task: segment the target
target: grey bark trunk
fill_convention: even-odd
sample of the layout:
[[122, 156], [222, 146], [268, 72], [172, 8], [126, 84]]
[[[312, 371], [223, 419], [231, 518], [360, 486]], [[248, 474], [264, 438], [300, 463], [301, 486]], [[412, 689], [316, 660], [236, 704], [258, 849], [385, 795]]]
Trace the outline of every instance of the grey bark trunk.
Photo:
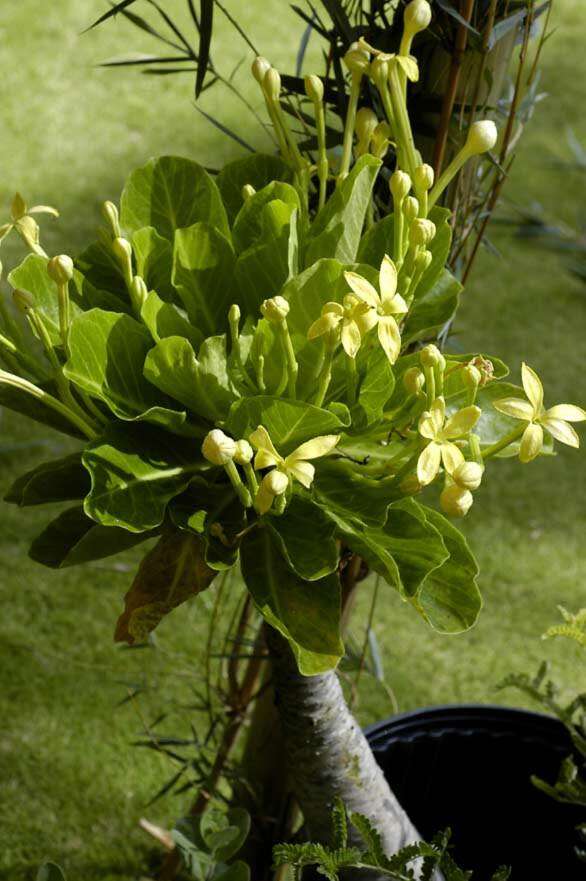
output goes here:
[[350, 812], [358, 812], [368, 817], [380, 833], [385, 851], [390, 855], [406, 845], [420, 839], [417, 831], [388, 785], [363, 733], [347, 706], [336, 672], [307, 677], [300, 674], [287, 644], [275, 631], [270, 630], [267, 637], [273, 661], [275, 694], [285, 743], [286, 762], [292, 777], [293, 788], [302, 810], [312, 840], [327, 843], [331, 837], [331, 807], [335, 798], [339, 797]]

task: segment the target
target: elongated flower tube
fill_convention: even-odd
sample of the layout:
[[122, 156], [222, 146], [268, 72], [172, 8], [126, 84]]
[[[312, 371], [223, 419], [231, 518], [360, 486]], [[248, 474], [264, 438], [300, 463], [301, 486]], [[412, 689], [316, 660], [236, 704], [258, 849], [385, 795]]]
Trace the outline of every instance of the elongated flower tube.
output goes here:
[[452, 441], [467, 436], [478, 420], [481, 412], [477, 406], [464, 407], [446, 420], [446, 407], [443, 397], [438, 397], [428, 411], [424, 412], [420, 418], [418, 428], [419, 434], [429, 441], [419, 457], [417, 465], [417, 477], [422, 485], [429, 485], [436, 477], [442, 464], [448, 474], [452, 474], [465, 460], [461, 449]]
[[544, 446], [544, 429], [556, 440], [571, 447], [578, 448], [580, 444], [579, 437], [570, 423], [586, 421], [586, 411], [579, 407], [571, 404], [558, 404], [546, 410], [543, 403], [544, 395], [542, 383], [535, 371], [523, 362], [522, 369], [522, 382], [527, 400], [516, 398], [504, 398], [494, 401], [492, 406], [500, 412], [527, 424], [522, 432], [519, 453], [519, 458], [522, 463], [528, 463], [538, 456]]
[[432, 16], [432, 11], [428, 0], [413, 0], [405, 8], [403, 23], [403, 34], [400, 47], [400, 51], [402, 55], [409, 55], [414, 37], [429, 26]]
[[398, 324], [395, 316], [405, 314], [408, 310], [408, 306], [402, 296], [397, 293], [397, 270], [389, 256], [385, 255], [381, 263], [379, 274], [379, 283], [380, 293], [364, 277], [352, 272], [345, 272], [344, 276], [355, 295], [373, 310], [373, 319], [377, 326], [378, 340], [390, 363], [394, 364], [399, 356], [401, 349], [401, 338]]
[[496, 144], [498, 137], [498, 131], [493, 121], [489, 120], [479, 120], [471, 125], [464, 145], [438, 179], [429, 194], [428, 205], [429, 209], [434, 206], [443, 192], [467, 161], [474, 156], [490, 151]]
[[335, 447], [339, 440], [339, 435], [331, 435], [319, 436], [302, 444], [286, 457], [281, 456], [276, 449], [266, 428], [261, 425], [250, 435], [249, 440], [252, 445], [257, 451], [254, 464], [256, 470], [274, 467], [289, 478], [296, 480], [309, 490], [315, 475], [315, 469], [310, 460], [322, 457], [330, 453]]

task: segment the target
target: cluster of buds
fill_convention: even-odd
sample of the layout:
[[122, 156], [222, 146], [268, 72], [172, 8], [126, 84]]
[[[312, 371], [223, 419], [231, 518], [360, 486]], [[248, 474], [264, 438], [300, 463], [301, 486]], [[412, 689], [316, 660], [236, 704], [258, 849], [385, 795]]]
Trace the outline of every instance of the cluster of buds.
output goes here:
[[123, 236], [121, 230], [118, 209], [112, 201], [105, 201], [102, 206], [102, 215], [108, 227], [107, 233], [102, 230], [102, 236], [104, 243], [112, 252], [120, 268], [134, 312], [139, 316], [148, 294], [148, 288], [143, 278], [134, 272], [134, 260], [133, 249], [130, 241]]
[[[203, 457], [213, 465], [223, 467], [238, 497], [245, 508], [254, 507], [260, 516], [270, 512], [277, 515], [284, 512], [288, 493], [294, 480], [298, 482], [307, 490], [311, 487], [315, 474], [315, 468], [310, 461], [328, 455], [340, 440], [338, 435], [319, 436], [302, 444], [286, 456], [282, 456], [276, 449], [266, 428], [260, 425], [250, 434], [249, 439], [234, 440], [219, 429], [214, 429], [207, 434], [202, 445]], [[243, 468], [246, 484], [242, 480], [236, 465]]]

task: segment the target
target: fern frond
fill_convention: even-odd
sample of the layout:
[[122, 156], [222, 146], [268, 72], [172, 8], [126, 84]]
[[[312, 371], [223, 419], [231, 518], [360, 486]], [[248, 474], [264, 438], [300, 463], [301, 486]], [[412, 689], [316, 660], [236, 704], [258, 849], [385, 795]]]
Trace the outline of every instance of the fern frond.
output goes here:
[[348, 841], [348, 833], [346, 809], [341, 799], [337, 796], [332, 807], [332, 841], [334, 849], [339, 849], [346, 848]]
[[378, 831], [367, 817], [361, 814], [353, 812], [349, 816], [350, 821], [365, 843], [368, 851], [365, 855], [365, 860], [376, 866], [383, 867], [387, 864], [387, 858], [383, 848], [381, 838]]
[[560, 636], [571, 639], [582, 647], [586, 648], [586, 607], [574, 614], [569, 612], [562, 606], [557, 606], [564, 620], [564, 624], [555, 625], [549, 628], [543, 635], [544, 639]]

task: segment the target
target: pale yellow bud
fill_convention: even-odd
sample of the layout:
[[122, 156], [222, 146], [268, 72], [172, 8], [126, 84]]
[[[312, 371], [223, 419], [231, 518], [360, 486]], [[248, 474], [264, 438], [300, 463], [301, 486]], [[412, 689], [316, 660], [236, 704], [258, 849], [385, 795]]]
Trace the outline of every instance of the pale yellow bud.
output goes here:
[[213, 464], [219, 466], [225, 465], [234, 458], [236, 451], [236, 442], [219, 429], [212, 429], [206, 436], [202, 444], [202, 452], [204, 457]]
[[403, 376], [403, 384], [408, 393], [414, 395], [418, 394], [425, 384], [425, 377], [421, 370], [417, 367], [412, 367], [407, 370]]
[[243, 465], [247, 464], [252, 460], [254, 453], [252, 448], [248, 441], [243, 439], [236, 441], [236, 448], [234, 456], [234, 461], [239, 465]]
[[380, 90], [387, 81], [389, 77], [389, 67], [388, 62], [386, 59], [379, 57], [375, 57], [372, 62], [369, 70], [371, 79]]
[[460, 463], [451, 475], [454, 481], [461, 489], [472, 490], [476, 490], [480, 486], [484, 470], [482, 465], [473, 461]]
[[259, 56], [254, 59], [251, 69], [254, 77], [261, 86], [263, 85], [264, 76], [271, 67], [270, 63], [266, 58]]
[[419, 202], [415, 197], [411, 196], [406, 196], [403, 206], [403, 211], [406, 221], [410, 222], [417, 218], [419, 211]]
[[410, 38], [428, 27], [431, 21], [432, 15], [431, 7], [428, 0], [412, 0], [405, 9], [404, 16], [404, 32]]
[[390, 179], [390, 190], [393, 198], [396, 203], [401, 203], [408, 195], [411, 189], [412, 182], [410, 176], [405, 172], [397, 169], [392, 175]]
[[426, 247], [434, 239], [436, 232], [436, 228], [434, 223], [428, 219], [422, 218], [416, 218], [411, 222], [410, 229], [410, 242], [414, 245]]
[[415, 265], [417, 271], [422, 273], [426, 271], [430, 266], [433, 260], [433, 254], [428, 250], [424, 250], [419, 252], [415, 260]]
[[378, 123], [378, 118], [372, 109], [368, 107], [362, 107], [356, 112], [355, 127], [355, 132], [360, 141], [369, 141]]
[[414, 176], [414, 185], [417, 192], [426, 192], [433, 187], [435, 177], [433, 168], [427, 164], [422, 164], [415, 169]]
[[114, 203], [110, 201], [105, 201], [102, 205], [101, 212], [102, 210], [102, 215], [108, 224], [112, 232], [115, 237], [120, 237], [121, 234], [118, 209]]
[[232, 304], [229, 310], [228, 317], [230, 323], [233, 324], [238, 325], [240, 321], [241, 317], [241, 312], [240, 307], [236, 304]]
[[269, 321], [275, 323], [279, 323], [286, 319], [290, 309], [290, 306], [287, 300], [281, 296], [278, 295], [266, 300], [261, 305], [260, 310], [263, 316]]
[[421, 363], [424, 367], [431, 367], [440, 366], [442, 362], [446, 363], [441, 353], [437, 347], [433, 344], [429, 344], [422, 349], [419, 354]]
[[289, 481], [286, 475], [275, 469], [265, 475], [261, 482], [256, 498], [255, 503], [258, 511], [261, 515], [267, 512], [271, 507], [275, 498], [284, 494], [288, 487]]
[[482, 379], [482, 375], [479, 369], [471, 363], [465, 366], [463, 370], [464, 383], [470, 388], [477, 388], [481, 383]]
[[279, 72], [274, 68], [270, 67], [266, 72], [262, 83], [264, 91], [268, 99], [276, 104], [279, 100], [281, 88], [281, 78]]
[[133, 257], [132, 247], [129, 241], [122, 237], [116, 237], [112, 243], [112, 250], [115, 256], [123, 267], [125, 267], [132, 264], [132, 255]]
[[358, 44], [354, 43], [345, 54], [343, 59], [346, 66], [351, 73], [363, 75], [368, 71], [370, 60], [370, 56], [367, 50], [362, 47]]
[[245, 184], [242, 188], [241, 194], [244, 201], [248, 201], [250, 198], [256, 194], [255, 188], [250, 184]]
[[12, 296], [13, 297], [13, 301], [16, 307], [21, 313], [26, 314], [34, 305], [34, 299], [29, 292], [19, 289], [14, 289]]
[[464, 149], [471, 156], [483, 153], [492, 150], [496, 144], [498, 137], [498, 132], [495, 123], [490, 120], [482, 120], [473, 123], [469, 130]]
[[65, 285], [73, 278], [74, 266], [72, 259], [66, 255], [61, 255], [51, 258], [47, 265], [47, 271], [50, 278], [58, 285]]
[[443, 511], [450, 516], [457, 517], [465, 517], [473, 503], [473, 497], [471, 492], [467, 489], [463, 489], [457, 485], [451, 485], [443, 490], [440, 496], [440, 505]]
[[389, 140], [391, 133], [390, 125], [384, 121], [378, 123], [373, 132], [371, 140], [372, 152], [378, 158], [384, 158], [389, 146]]
[[130, 286], [130, 297], [137, 311], [140, 311], [148, 295], [148, 290], [144, 279], [139, 276], [134, 276]]
[[323, 100], [324, 88], [322, 80], [317, 75], [310, 75], [305, 77], [304, 81], [306, 94], [314, 103], [318, 103]]

